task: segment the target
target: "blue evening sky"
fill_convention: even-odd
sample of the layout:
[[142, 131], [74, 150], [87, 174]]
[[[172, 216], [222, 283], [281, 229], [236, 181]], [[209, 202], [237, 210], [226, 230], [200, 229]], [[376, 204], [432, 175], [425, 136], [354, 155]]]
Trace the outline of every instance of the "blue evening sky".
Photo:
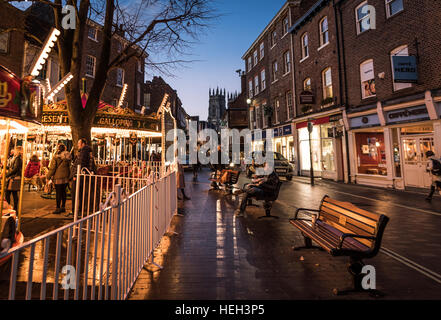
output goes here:
[[200, 60], [177, 70], [175, 77], [165, 79], [170, 85], [176, 89], [186, 111], [191, 115], [199, 115], [202, 120], [206, 120], [208, 115], [209, 87], [214, 88], [218, 86], [232, 92], [236, 91], [240, 92], [240, 79], [235, 70], [240, 69], [244, 70], [244, 64], [241, 57], [284, 4], [286, 0], [216, 0], [216, 6], [222, 15], [213, 25], [200, 40], [199, 44], [195, 45], [191, 51], [192, 55], [189, 59]]

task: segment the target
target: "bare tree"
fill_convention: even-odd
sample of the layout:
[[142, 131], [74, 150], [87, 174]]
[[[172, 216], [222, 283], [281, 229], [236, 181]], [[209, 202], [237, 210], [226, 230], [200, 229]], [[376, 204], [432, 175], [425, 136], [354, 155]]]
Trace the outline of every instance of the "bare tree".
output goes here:
[[[60, 68], [63, 76], [70, 72], [74, 77], [65, 87], [69, 120], [75, 145], [79, 138], [91, 139], [91, 128], [97, 111], [100, 98], [105, 86], [109, 71], [123, 65], [134, 57], [140, 58], [148, 54], [147, 65], [162, 72], [170, 71], [169, 68], [186, 61], [182, 59], [193, 42], [198, 40], [198, 36], [209, 26], [209, 21], [216, 17], [210, 0], [139, 0], [135, 1], [101, 0], [33, 0], [51, 6], [53, 10], [55, 19], [55, 27], [62, 32], [57, 41]], [[83, 55], [83, 40], [86, 35], [87, 23], [90, 18], [102, 24], [103, 39], [100, 43], [101, 48], [94, 81], [89, 92], [88, 101], [83, 109], [81, 99], [81, 70]], [[76, 29], [63, 29], [62, 24], [63, 17], [62, 8], [67, 5], [75, 7], [76, 23]], [[127, 42], [123, 49], [114, 56], [111, 55], [112, 37], [122, 28]], [[165, 61], [157, 62], [151, 60], [149, 53], [160, 53]], [[10, 2], [22, 2], [20, 1], [5, 1]]]

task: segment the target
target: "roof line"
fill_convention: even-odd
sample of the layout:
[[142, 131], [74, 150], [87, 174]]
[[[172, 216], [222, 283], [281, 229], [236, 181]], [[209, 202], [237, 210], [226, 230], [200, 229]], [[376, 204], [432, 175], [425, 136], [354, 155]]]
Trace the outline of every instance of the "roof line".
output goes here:
[[288, 31], [289, 33], [293, 33], [295, 31], [307, 20], [312, 15], [316, 13], [316, 11], [320, 11], [323, 5], [327, 4], [330, 1], [328, 0], [319, 0], [300, 18], [291, 26]]
[[299, 1], [297, 1], [287, 0], [286, 2], [265, 28], [260, 34], [258, 38], [254, 41], [247, 51], [243, 54], [242, 59], [243, 61], [245, 58], [251, 51], [258, 42], [260, 42], [266, 32], [271, 28], [274, 23], [288, 6], [292, 4], [294, 5], [299, 3]]

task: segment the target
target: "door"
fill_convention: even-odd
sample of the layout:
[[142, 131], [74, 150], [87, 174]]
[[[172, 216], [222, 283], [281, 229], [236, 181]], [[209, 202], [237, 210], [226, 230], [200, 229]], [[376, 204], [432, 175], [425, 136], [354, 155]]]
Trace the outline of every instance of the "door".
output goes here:
[[406, 137], [402, 139], [404, 174], [405, 185], [413, 187], [428, 188], [431, 184], [431, 179], [430, 175], [426, 170], [428, 160], [425, 155], [428, 150], [434, 151], [434, 141], [433, 136], [422, 136], [420, 137]]

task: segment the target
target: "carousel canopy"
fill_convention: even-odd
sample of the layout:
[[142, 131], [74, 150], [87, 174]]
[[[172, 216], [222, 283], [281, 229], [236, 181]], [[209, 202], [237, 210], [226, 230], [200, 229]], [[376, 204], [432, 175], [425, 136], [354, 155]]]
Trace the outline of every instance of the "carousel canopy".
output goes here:
[[[122, 108], [113, 106], [102, 101], [100, 101], [93, 125], [92, 133], [104, 134], [107, 133], [123, 133], [126, 131], [137, 131], [141, 132], [141, 135], [154, 136], [160, 136], [160, 120], [153, 116], [147, 116], [135, 113], [134, 111], [128, 108]], [[63, 128], [68, 131], [69, 118], [68, 120], [67, 104], [66, 99], [43, 107], [42, 120], [42, 125], [49, 127], [55, 127], [59, 129]], [[82, 101], [83, 107], [85, 106], [88, 98], [87, 94], [82, 94]]]

